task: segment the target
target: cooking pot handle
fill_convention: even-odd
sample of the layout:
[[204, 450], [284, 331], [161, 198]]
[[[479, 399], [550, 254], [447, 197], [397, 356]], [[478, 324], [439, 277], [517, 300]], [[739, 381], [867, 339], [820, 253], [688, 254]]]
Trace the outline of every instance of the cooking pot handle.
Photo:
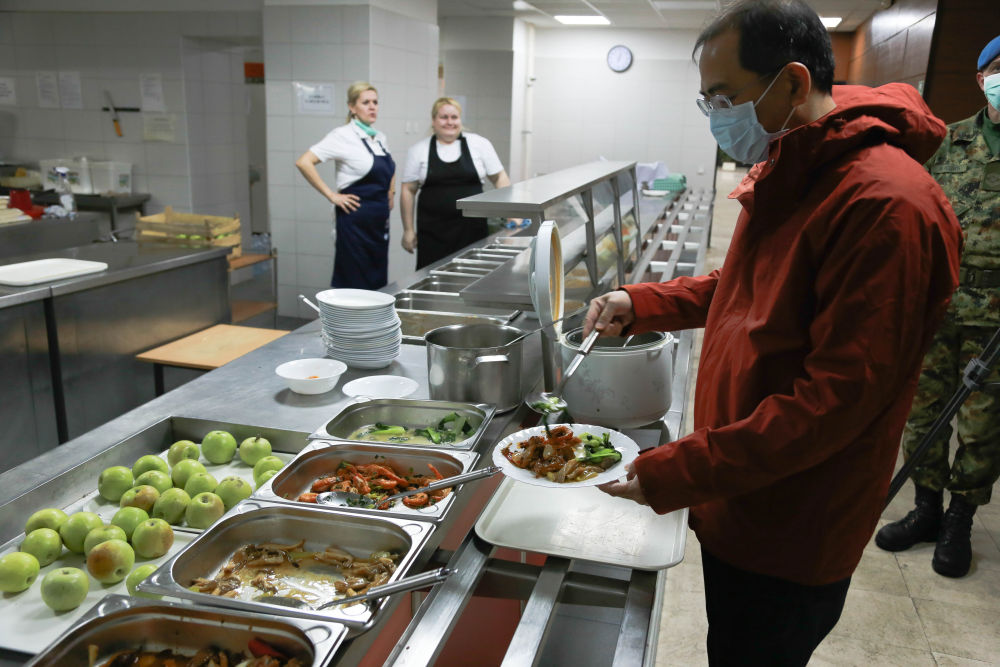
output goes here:
[[510, 361], [507, 355], [488, 355], [486, 356], [480, 356], [475, 358], [474, 362], [474, 366], [477, 366], [483, 363], [504, 362]]

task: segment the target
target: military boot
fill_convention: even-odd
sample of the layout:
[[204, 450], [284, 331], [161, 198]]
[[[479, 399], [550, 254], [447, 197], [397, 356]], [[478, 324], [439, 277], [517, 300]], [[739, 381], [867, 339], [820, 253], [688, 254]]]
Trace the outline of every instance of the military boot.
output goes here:
[[915, 502], [915, 509], [911, 511], [901, 520], [888, 524], [879, 530], [875, 538], [876, 545], [884, 550], [895, 552], [905, 550], [920, 542], [933, 542], [937, 540], [942, 519], [943, 507], [943, 493], [916, 485]]
[[976, 505], [969, 503], [960, 495], [952, 495], [948, 510], [944, 515], [940, 532], [932, 561], [933, 570], [943, 576], [957, 578], [965, 576], [969, 571], [971, 563], [971, 531]]

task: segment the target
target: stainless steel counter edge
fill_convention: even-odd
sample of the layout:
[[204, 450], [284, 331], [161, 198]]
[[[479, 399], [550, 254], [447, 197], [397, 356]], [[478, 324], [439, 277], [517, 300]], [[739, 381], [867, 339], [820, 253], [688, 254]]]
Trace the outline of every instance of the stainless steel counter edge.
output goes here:
[[0, 309], [43, 300], [51, 296], [51, 288], [45, 284], [41, 286], [29, 286], [21, 288], [6, 286], [0, 286]]

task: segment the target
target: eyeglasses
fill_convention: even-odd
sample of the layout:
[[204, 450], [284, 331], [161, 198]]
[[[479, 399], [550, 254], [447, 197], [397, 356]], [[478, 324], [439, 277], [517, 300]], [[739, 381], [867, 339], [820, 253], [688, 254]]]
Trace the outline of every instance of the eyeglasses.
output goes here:
[[[732, 100], [750, 87], [775, 74], [775, 72], [770, 72], [759, 77], [754, 81], [742, 87], [730, 95], [715, 94], [709, 97], [701, 97], [696, 99], [696, 104], [705, 116], [709, 116], [712, 111], [730, 109], [734, 107]], [[780, 72], [780, 68], [776, 72]]]

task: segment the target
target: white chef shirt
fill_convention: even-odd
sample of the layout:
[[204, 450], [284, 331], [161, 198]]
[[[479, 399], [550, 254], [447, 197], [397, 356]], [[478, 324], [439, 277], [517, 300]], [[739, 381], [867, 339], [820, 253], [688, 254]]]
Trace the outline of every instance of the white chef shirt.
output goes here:
[[374, 161], [373, 157], [361, 142], [366, 142], [375, 155], [388, 155], [388, 149], [386, 135], [378, 131], [374, 137], [370, 137], [352, 121], [329, 132], [324, 138], [309, 149], [322, 163], [332, 159], [336, 161], [336, 190], [340, 191], [362, 179], [371, 169]]
[[[499, 173], [503, 170], [503, 166], [491, 142], [481, 135], [463, 132], [474, 164], [481, 182], [485, 182], [487, 175], [491, 176]], [[421, 186], [427, 177], [431, 135], [423, 139], [411, 147], [408, 151], [402, 179], [404, 183], [417, 181]], [[455, 162], [461, 158], [461, 142], [457, 140], [448, 145], [438, 141], [436, 146], [439, 159], [443, 162]]]

